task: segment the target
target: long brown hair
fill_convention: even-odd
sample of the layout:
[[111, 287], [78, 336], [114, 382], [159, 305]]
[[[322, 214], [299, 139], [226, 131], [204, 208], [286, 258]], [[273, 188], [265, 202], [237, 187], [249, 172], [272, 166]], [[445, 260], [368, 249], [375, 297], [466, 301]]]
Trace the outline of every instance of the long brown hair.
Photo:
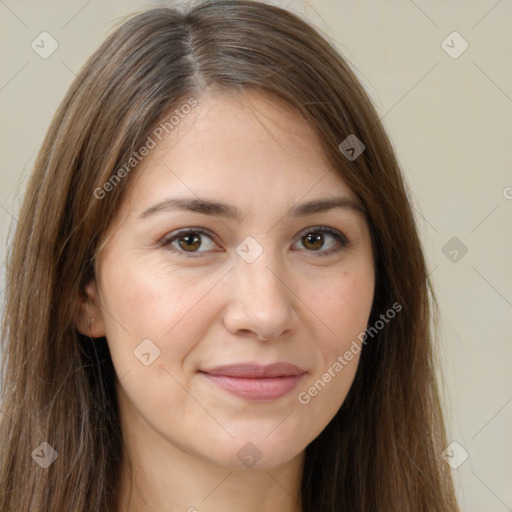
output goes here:
[[[74, 320], [78, 298], [94, 274], [95, 257], [130, 176], [123, 177], [102, 200], [96, 193], [141, 146], [163, 117], [193, 96], [200, 102], [201, 92], [210, 85], [228, 89], [253, 88], [284, 99], [306, 118], [318, 135], [331, 164], [365, 205], [375, 251], [376, 283], [370, 326], [394, 303], [400, 304], [403, 310], [363, 347], [355, 380], [339, 412], [306, 450], [301, 495], [303, 512], [350, 511], [457, 512], [450, 472], [440, 456], [446, 443], [435, 375], [435, 353], [430, 326], [432, 302], [426, 267], [404, 181], [387, 136], [371, 102], [346, 62], [318, 32], [297, 16], [285, 10], [259, 2], [224, 0], [200, 3], [185, 11], [172, 8], [151, 9], [127, 20], [99, 47], [78, 75], [52, 121], [31, 176], [8, 259], [6, 301], [3, 326], [2, 419], [0, 426], [0, 512], [115, 511], [123, 450], [116, 397], [116, 378], [105, 337], [94, 341], [78, 333]], [[362, 155], [351, 161], [338, 147], [348, 135], [354, 135], [366, 145]], [[50, 467], [42, 468], [35, 458], [52, 454], [50, 447], [59, 455]]]

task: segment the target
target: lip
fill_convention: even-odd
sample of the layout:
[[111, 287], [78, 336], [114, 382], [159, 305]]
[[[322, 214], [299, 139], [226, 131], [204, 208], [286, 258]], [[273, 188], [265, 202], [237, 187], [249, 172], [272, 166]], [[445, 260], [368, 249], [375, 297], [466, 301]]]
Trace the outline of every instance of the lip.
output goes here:
[[307, 372], [296, 366], [288, 363], [278, 363], [267, 365], [250, 364], [238, 364], [221, 366], [206, 370], [200, 371], [206, 378], [226, 391], [241, 398], [258, 401], [266, 401], [279, 399], [292, 391]]

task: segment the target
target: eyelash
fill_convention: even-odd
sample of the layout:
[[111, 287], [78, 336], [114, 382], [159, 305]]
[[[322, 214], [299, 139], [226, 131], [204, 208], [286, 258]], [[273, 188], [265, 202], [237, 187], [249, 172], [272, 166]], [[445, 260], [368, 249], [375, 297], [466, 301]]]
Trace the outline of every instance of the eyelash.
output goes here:
[[[174, 241], [189, 234], [198, 234], [206, 236], [215, 242], [214, 237], [206, 230], [202, 228], [188, 228], [178, 232], [172, 236], [164, 238], [161, 244], [173, 252], [178, 254], [186, 258], [195, 258], [202, 257], [200, 253], [208, 251], [192, 252], [187, 252], [176, 248], [171, 245]], [[349, 243], [346, 237], [342, 233], [327, 227], [319, 226], [314, 228], [303, 231], [299, 237], [299, 241], [306, 235], [310, 233], [319, 233], [331, 235], [340, 245], [336, 248], [332, 248], [326, 251], [308, 251], [320, 257], [328, 256], [341, 250], [349, 246]]]

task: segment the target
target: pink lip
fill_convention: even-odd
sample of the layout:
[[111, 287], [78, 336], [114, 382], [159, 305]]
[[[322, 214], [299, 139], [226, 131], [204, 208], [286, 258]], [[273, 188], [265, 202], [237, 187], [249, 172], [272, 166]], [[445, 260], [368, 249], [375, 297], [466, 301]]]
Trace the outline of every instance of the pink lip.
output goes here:
[[223, 366], [201, 371], [208, 379], [234, 395], [251, 400], [265, 401], [278, 399], [287, 394], [295, 388], [306, 372], [294, 365], [283, 362], [264, 366], [253, 364], [240, 364]]

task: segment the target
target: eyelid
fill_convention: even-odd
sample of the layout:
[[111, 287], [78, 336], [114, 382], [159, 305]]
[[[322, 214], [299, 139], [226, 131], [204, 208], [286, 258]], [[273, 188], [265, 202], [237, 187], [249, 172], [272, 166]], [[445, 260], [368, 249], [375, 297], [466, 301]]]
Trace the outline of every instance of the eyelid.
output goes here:
[[168, 248], [172, 252], [188, 258], [193, 258], [200, 257], [201, 254], [210, 251], [202, 251], [190, 252], [182, 251], [173, 247], [171, 244], [177, 239], [182, 236], [192, 233], [197, 233], [206, 236], [218, 245], [215, 239], [215, 235], [208, 230], [204, 228], [196, 227], [186, 227], [188, 228], [179, 229], [172, 232], [163, 237], [160, 243], [160, 245]]
[[[175, 248], [171, 245], [178, 237], [186, 235], [190, 233], [195, 233], [206, 236], [212, 240], [215, 244], [219, 245], [216, 241], [216, 236], [207, 229], [198, 227], [188, 227], [173, 231], [162, 238], [160, 245], [166, 247], [172, 252], [187, 258], [200, 258], [202, 253], [208, 253], [212, 251], [203, 251], [187, 252]], [[296, 240], [292, 245], [294, 245], [302, 239], [302, 237], [311, 232], [318, 232], [330, 235], [338, 241], [339, 247], [321, 251], [304, 251], [311, 253], [314, 257], [323, 256], [328, 256], [350, 246], [350, 242], [344, 233], [337, 229], [321, 225], [315, 225], [304, 229], [297, 235]]]
[[331, 249], [320, 251], [306, 251], [304, 252], [309, 253], [316, 257], [329, 256], [333, 254], [339, 253], [340, 251], [349, 247], [350, 245], [350, 241], [344, 233], [337, 229], [326, 226], [320, 225], [309, 227], [301, 231], [296, 240], [299, 241], [308, 233], [313, 232], [319, 232], [325, 234], [331, 235], [339, 244], [339, 246]]
[[338, 229], [327, 226], [321, 225], [316, 225], [311, 227], [306, 228], [300, 232], [297, 238], [299, 239], [306, 234], [310, 232], [320, 232], [329, 234], [335, 237], [340, 239], [340, 242], [347, 246], [350, 243], [348, 238], [343, 232]]

